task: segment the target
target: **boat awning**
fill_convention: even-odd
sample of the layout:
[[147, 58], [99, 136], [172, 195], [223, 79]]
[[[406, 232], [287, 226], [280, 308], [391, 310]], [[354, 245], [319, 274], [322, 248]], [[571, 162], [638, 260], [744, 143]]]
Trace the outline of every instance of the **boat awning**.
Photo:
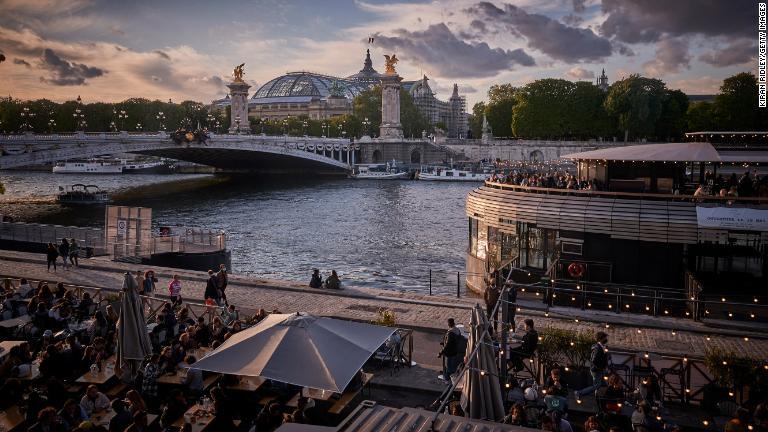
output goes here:
[[642, 161], [649, 162], [721, 162], [721, 158], [717, 150], [709, 142], [692, 142], [688, 143], [670, 143], [637, 145], [608, 148], [571, 154], [564, 156], [565, 159], [580, 160]]

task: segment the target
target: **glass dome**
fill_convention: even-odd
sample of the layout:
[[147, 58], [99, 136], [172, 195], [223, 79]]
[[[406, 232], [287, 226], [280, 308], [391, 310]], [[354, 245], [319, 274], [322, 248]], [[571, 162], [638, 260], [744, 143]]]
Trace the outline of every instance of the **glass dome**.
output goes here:
[[254, 94], [253, 99], [283, 97], [310, 96], [325, 98], [331, 95], [334, 82], [337, 82], [343, 91], [344, 96], [351, 99], [367, 88], [365, 86], [340, 78], [322, 75], [306, 72], [292, 72], [287, 74], [273, 79], [260, 87], [258, 91]]

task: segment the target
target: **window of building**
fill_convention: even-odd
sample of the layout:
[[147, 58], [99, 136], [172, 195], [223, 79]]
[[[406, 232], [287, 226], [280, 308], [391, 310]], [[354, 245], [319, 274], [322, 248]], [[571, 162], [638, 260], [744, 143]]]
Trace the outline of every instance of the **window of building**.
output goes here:
[[582, 256], [582, 251], [583, 245], [580, 241], [578, 243], [562, 239], [561, 242], [561, 249], [563, 254]]

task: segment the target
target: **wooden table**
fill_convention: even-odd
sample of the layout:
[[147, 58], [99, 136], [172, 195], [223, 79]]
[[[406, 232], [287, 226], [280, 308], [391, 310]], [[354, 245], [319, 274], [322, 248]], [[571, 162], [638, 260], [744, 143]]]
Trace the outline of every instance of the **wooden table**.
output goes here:
[[192, 428], [192, 432], [201, 432], [205, 430], [209, 424], [215, 417], [212, 413], [208, 413], [203, 416], [200, 416], [204, 411], [201, 405], [195, 404], [186, 411], [183, 416], [173, 423], [173, 426], [177, 428], [181, 428], [189, 417], [195, 416], [196, 418], [195, 422], [191, 422]]
[[21, 325], [27, 324], [31, 319], [29, 315], [25, 315], [23, 316], [14, 318], [0, 321], [0, 328], [9, 329], [15, 328]]
[[4, 359], [10, 352], [10, 351], [14, 346], [18, 346], [24, 343], [26, 341], [2, 341], [4, 342], [0, 342], [0, 360]]
[[105, 366], [94, 374], [89, 371], [77, 379], [76, 382], [80, 383], [89, 384], [103, 385], [115, 376], [114, 368], [117, 356], [113, 355], [105, 361]]
[[25, 417], [17, 405], [14, 405], [3, 411], [0, 411], [0, 428], [5, 432], [10, 432], [19, 426], [25, 421]]
[[[159, 384], [174, 385], [179, 386], [183, 385], [183, 381], [187, 375], [178, 369], [175, 374], [163, 374], [157, 377], [157, 383]], [[218, 377], [218, 374], [213, 374], [203, 379], [203, 390], [207, 389], [213, 385]]]
[[286, 406], [293, 407], [298, 407], [298, 401], [301, 396], [311, 398], [315, 400], [326, 401], [330, 400], [337, 393], [330, 391], [325, 391], [316, 389], [306, 388], [302, 388], [301, 392], [295, 394], [286, 404]]
[[239, 381], [235, 384], [225, 386], [226, 389], [236, 391], [257, 391], [266, 381], [266, 379], [259, 377], [240, 377]]

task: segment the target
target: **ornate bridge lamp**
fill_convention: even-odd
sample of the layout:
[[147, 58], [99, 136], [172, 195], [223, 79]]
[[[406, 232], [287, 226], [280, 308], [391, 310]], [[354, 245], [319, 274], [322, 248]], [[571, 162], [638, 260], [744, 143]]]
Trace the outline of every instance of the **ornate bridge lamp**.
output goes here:
[[306, 130], [308, 126], [308, 123], [305, 119], [302, 123], [302, 135], [305, 136], [306, 136]]
[[164, 123], [166, 119], [166, 117], [162, 111], [159, 111], [156, 117], [159, 123], [159, 130], [161, 131], [165, 131], [165, 125]]
[[369, 135], [369, 127], [371, 123], [368, 118], [369, 117], [365, 117], [362, 123], [364, 130], [364, 132], [366, 136]]
[[328, 130], [328, 126], [327, 122], [323, 122], [321, 128], [322, 126], [323, 134], [323, 138], [327, 137], [329, 133]]
[[22, 129], [24, 133], [28, 132], [33, 128], [31, 123], [36, 114], [30, 110], [31, 109], [25, 106], [20, 114], [23, 122]]
[[82, 100], [79, 94], [76, 100], [78, 106], [75, 110], [73, 116], [75, 123], [77, 131], [85, 131], [87, 124], [84, 118], [84, 114], [81, 108], [82, 106]]
[[209, 129], [213, 126], [214, 122], [214, 117], [212, 114], [208, 114], [206, 118], [207, 126]]
[[121, 130], [125, 130], [124, 123], [125, 125], [125, 119], [129, 118], [125, 110], [121, 110], [118, 116], [118, 117], [120, 120], [120, 124], [121, 124], [120, 128]]
[[56, 123], [54, 119], [49, 119], [48, 124], [49, 129], [49, 133], [53, 134], [56, 126]]
[[110, 126], [109, 124], [110, 130], [110, 131], [115, 132], [117, 132], [117, 127], [115, 121], [110, 121]]
[[282, 123], [283, 125], [283, 135], [288, 135], [288, 126], [289, 122], [288, 119], [283, 119]]
[[143, 127], [141, 123], [137, 123], [136, 125], [136, 129], [138, 132], [142, 132]]

